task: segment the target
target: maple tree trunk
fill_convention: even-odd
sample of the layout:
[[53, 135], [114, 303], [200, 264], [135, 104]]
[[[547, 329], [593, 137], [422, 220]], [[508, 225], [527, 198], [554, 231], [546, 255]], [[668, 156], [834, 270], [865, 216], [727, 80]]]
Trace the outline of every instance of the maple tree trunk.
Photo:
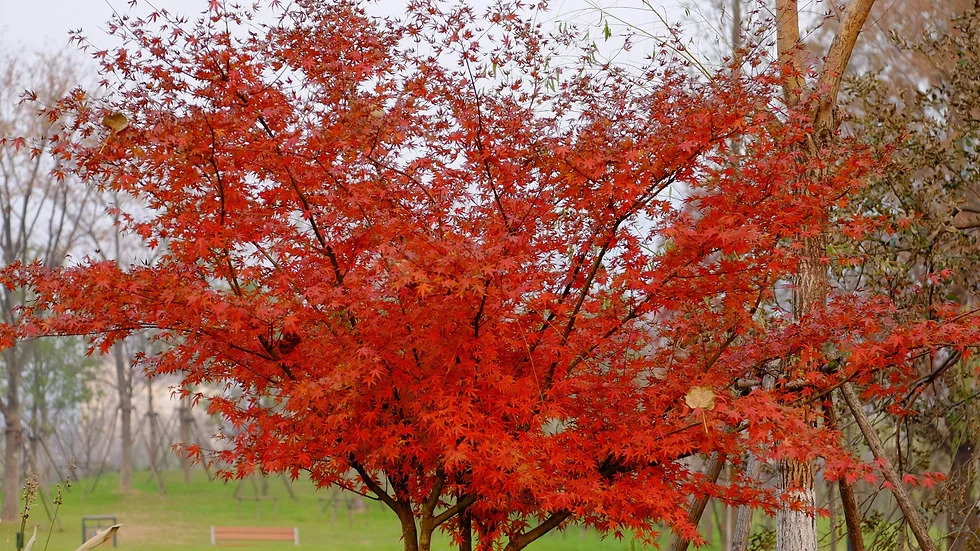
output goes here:
[[[786, 506], [779, 509], [776, 516], [776, 551], [817, 551], [817, 534], [815, 518], [812, 509], [816, 505], [814, 482], [815, 465], [812, 460], [800, 461], [788, 459], [780, 462], [778, 466], [778, 489], [801, 503], [803, 508]], [[825, 238], [822, 233], [816, 237], [804, 239], [804, 253], [800, 266], [796, 283], [796, 316], [799, 320], [817, 305], [822, 305], [826, 298], [827, 272], [821, 260], [825, 247]]]
[[[875, 0], [856, 0], [849, 3], [841, 20], [840, 28], [824, 58], [824, 63], [814, 90], [823, 94], [817, 110], [813, 115], [814, 131], [809, 155], [818, 155], [814, 142], [830, 138], [838, 123], [833, 116], [840, 84], [858, 36]], [[777, 49], [779, 62], [783, 70], [782, 89], [787, 107], [796, 107], [800, 102], [805, 84], [803, 67], [800, 59], [801, 45], [799, 26], [799, 8], [797, 0], [776, 0]], [[813, 308], [825, 302], [828, 273], [821, 260], [825, 253], [825, 236], [822, 231], [816, 237], [804, 239], [804, 249], [798, 273], [795, 306], [797, 320]], [[817, 550], [816, 520], [809, 513], [782, 508], [777, 512], [776, 551], [800, 551]], [[792, 491], [807, 507], [815, 504], [813, 482], [814, 464], [783, 461], [780, 465], [779, 482], [781, 491]]]
[[[812, 510], [816, 503], [816, 492], [814, 488], [814, 464], [812, 460], [800, 461], [793, 459], [787, 459], [779, 462], [777, 480], [779, 490], [801, 503], [802, 507], [782, 506], [776, 513], [776, 551], [817, 551], [817, 524]], [[824, 239], [822, 235], [804, 240], [804, 254], [797, 279], [796, 314], [798, 319], [826, 300], [827, 270], [820, 261], [824, 248]]]
[[459, 551], [472, 551], [472, 520], [467, 510], [463, 510], [458, 516], [461, 538], [459, 547]]
[[904, 483], [888, 457], [878, 436], [864, 412], [858, 397], [849, 384], [845, 383], [840, 390], [865, 439], [869, 445], [876, 460], [881, 466], [885, 478], [892, 486], [891, 490], [903, 513], [907, 522], [920, 546], [923, 551], [937, 551], [936, 547], [928, 534], [928, 530], [917, 509], [911, 500], [905, 488]]
[[[705, 474], [713, 483], [717, 481], [726, 461], [723, 455], [716, 452], [712, 454], [708, 463]], [[690, 507], [688, 515], [689, 520], [696, 528], [699, 523], [706, 507], [709, 497], [707, 496], [700, 496], [693, 501]], [[679, 535], [675, 535], [672, 540], [670, 551], [687, 551], [690, 541]]]
[[[789, 459], [780, 462], [778, 466], [778, 489], [801, 503], [802, 507], [794, 507], [784, 506], [776, 512], [776, 551], [817, 551], [817, 538], [816, 521], [812, 508], [816, 505], [814, 482], [815, 465], [812, 460], [800, 461]], [[824, 250], [825, 239], [822, 234], [817, 237], [804, 239], [804, 253], [797, 279], [796, 314], [797, 320], [825, 301], [827, 276], [826, 269], [820, 260]]]
[[429, 551], [431, 542], [431, 531], [427, 532], [423, 530], [424, 541], [420, 541], [418, 530], [410, 506], [399, 507], [396, 512], [402, 527], [402, 538], [404, 551]]

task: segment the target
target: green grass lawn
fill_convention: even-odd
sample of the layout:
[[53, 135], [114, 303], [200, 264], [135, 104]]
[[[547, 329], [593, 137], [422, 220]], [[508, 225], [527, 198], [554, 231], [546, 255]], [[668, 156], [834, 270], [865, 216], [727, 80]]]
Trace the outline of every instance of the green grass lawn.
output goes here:
[[[350, 516], [342, 501], [334, 514], [331, 505], [338, 495], [337, 491], [316, 490], [309, 482], [299, 481], [290, 485], [297, 498], [292, 500], [281, 478], [268, 478], [268, 494], [276, 499], [254, 500], [261, 492], [259, 481], [228, 482], [210, 481], [204, 472], [196, 469], [192, 485], [183, 484], [181, 472], [165, 472], [166, 494], [161, 496], [154, 480], [145, 472], [134, 473], [134, 490], [125, 494], [118, 491], [118, 474], [106, 474], [97, 481], [86, 479], [74, 484], [64, 495], [64, 502], [58, 513], [59, 523], [52, 532], [48, 549], [52, 551], [73, 551], [81, 544], [81, 519], [83, 515], [115, 515], [125, 526], [118, 534], [119, 549], [128, 551], [176, 549], [190, 551], [210, 551], [210, 525], [299, 527], [300, 550], [333, 551], [401, 551], [400, 528], [392, 513], [383, 504], [365, 500], [365, 510]], [[596, 532], [573, 526], [563, 531], [549, 534], [530, 546], [533, 551], [624, 551], [645, 549], [629, 539], [601, 538]], [[28, 538], [35, 525], [39, 526], [36, 551], [43, 551], [49, 523], [44, 507], [38, 502], [32, 509], [27, 526]], [[14, 551], [18, 524], [4, 523], [0, 525], [0, 551]], [[235, 545], [244, 549], [271, 551], [297, 549], [290, 543], [262, 543]], [[702, 547], [701, 551], [722, 551], [718, 533], [707, 536], [716, 544]], [[448, 538], [439, 536], [433, 546], [434, 550], [449, 551]], [[820, 533], [825, 535], [829, 527], [826, 519], [819, 519]], [[666, 549], [668, 538], [663, 537], [660, 544]], [[236, 489], [245, 500], [235, 499]], [[112, 545], [108, 543], [99, 549], [109, 550]], [[824, 537], [821, 548], [829, 547]], [[764, 515], [756, 513], [757, 522]]]
[[[179, 472], [166, 472], [166, 495], [159, 495], [155, 481], [145, 473], [134, 473], [134, 491], [125, 494], [118, 492], [118, 474], [103, 475], [93, 491], [91, 478], [75, 483], [65, 494], [58, 516], [60, 523], [52, 532], [48, 550], [73, 551], [81, 542], [81, 519], [83, 515], [115, 515], [125, 526], [118, 534], [119, 549], [132, 550], [179, 549], [189, 551], [211, 550], [210, 525], [263, 526], [261, 525], [299, 527], [300, 549], [324, 551], [401, 550], [399, 526], [392, 513], [378, 502], [367, 502], [365, 510], [350, 517], [343, 503], [333, 517], [330, 504], [335, 494], [323, 490], [318, 491], [308, 483], [298, 482], [290, 484], [298, 499], [291, 499], [283, 483], [278, 477], [268, 479], [268, 494], [277, 500], [238, 501], [234, 496], [238, 482], [209, 481], [202, 471], [196, 469], [194, 483], [185, 485]], [[601, 539], [596, 533], [572, 527], [564, 531], [547, 535], [529, 548], [544, 551], [630, 550], [630, 540]], [[32, 508], [27, 527], [28, 539], [35, 525], [39, 526], [35, 551], [43, 550], [49, 524], [44, 507], [39, 503]], [[15, 533], [20, 526], [4, 522], [0, 527], [0, 551], [15, 550]], [[263, 543], [242, 545], [246, 549], [296, 549], [291, 543]], [[262, 492], [250, 481], [244, 481], [238, 495], [251, 499]], [[436, 550], [450, 550], [448, 540], [441, 536], [432, 547]], [[99, 549], [109, 549], [111, 542]]]

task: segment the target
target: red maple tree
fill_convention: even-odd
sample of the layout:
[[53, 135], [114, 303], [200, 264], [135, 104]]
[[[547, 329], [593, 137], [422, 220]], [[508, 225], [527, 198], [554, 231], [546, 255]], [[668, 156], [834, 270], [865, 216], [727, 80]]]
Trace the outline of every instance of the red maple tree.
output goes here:
[[[419, 0], [402, 22], [370, 18], [355, 1], [297, 2], [273, 25], [258, 24], [249, 12], [214, 7], [191, 26], [160, 12], [142, 20], [119, 18], [110, 29], [123, 40], [117, 49], [95, 52], [111, 93], [97, 101], [78, 91], [45, 114], [68, 121], [54, 149], [87, 183], [130, 194], [142, 207], [125, 214], [126, 228], [160, 251], [151, 265], [124, 266], [87, 259], [63, 270], [16, 264], [2, 269], [3, 284], [29, 287], [35, 298], [16, 325], [3, 327], [1, 344], [41, 335], [90, 334], [103, 351], [130, 332], [149, 329], [169, 347], [143, 362], [151, 373], [181, 373], [185, 387], [235, 427], [223, 451], [190, 450], [228, 463], [227, 477], [263, 472], [307, 473], [320, 486], [333, 484], [380, 499], [399, 517], [406, 550], [428, 550], [434, 530], [447, 529], [462, 547], [504, 542], [515, 551], [571, 519], [607, 532], [653, 537], [658, 523], [696, 537], [684, 508], [690, 495], [711, 494], [727, 501], [773, 507], [781, 498], [738, 476], [725, 488], [698, 473], [689, 458], [718, 452], [736, 461], [747, 450], [766, 458], [824, 457], [832, 474], [852, 466], [836, 432], [817, 423], [812, 408], [842, 381], [877, 382], [876, 393], [897, 392], [916, 352], [940, 344], [978, 342], [970, 318], [939, 311], [933, 320], [909, 319], [883, 298], [843, 292], [801, 319], [783, 313], [778, 297], [794, 278], [804, 237], [821, 231], [829, 211], [873, 169], [873, 159], [848, 140], [837, 140], [817, 157], [800, 154], [809, 130], [792, 111], [779, 113], [775, 70], [753, 76], [721, 70], [709, 80], [696, 78], [665, 49], [642, 74], [592, 65], [587, 57], [558, 73], [548, 63], [577, 40], [573, 34], [545, 35], [520, 5], [500, 5], [482, 19], [468, 9]], [[744, 390], [768, 373], [778, 376], [772, 389]], [[846, 220], [857, 236], [872, 219]]]

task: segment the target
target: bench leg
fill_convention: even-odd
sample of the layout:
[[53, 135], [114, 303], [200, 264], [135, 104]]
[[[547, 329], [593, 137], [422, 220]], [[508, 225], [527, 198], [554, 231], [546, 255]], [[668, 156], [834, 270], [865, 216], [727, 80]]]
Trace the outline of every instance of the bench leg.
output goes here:
[[294, 527], [294, 543], [297, 547], [299, 544], [299, 538], [298, 527]]
[[211, 526], [210, 529], [211, 542], [212, 546], [216, 546], [215, 530], [215, 526]]

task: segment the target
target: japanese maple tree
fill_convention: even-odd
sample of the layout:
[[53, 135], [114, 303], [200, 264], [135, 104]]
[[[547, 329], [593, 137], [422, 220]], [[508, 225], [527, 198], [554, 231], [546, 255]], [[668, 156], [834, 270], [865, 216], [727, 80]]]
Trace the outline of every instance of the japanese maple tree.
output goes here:
[[[560, 72], [548, 66], [576, 44], [573, 31], [548, 35], [533, 23], [534, 9], [503, 3], [479, 17], [469, 7], [414, 1], [402, 21], [371, 18], [357, 2], [296, 2], [271, 25], [260, 24], [250, 11], [213, 6], [193, 25], [159, 11], [144, 19], [117, 19], [111, 29], [122, 41], [116, 49], [96, 52], [109, 93], [101, 100], [77, 91], [45, 114], [70, 121], [54, 149], [87, 183], [129, 194], [142, 206], [124, 214], [127, 229], [161, 250], [152, 265], [125, 266], [88, 259], [61, 270], [15, 263], [2, 271], [4, 285], [27, 288], [36, 298], [1, 335], [3, 344], [40, 335], [89, 334], [103, 351], [129, 333], [149, 329], [169, 347], [142, 362], [151, 373], [182, 373], [186, 389], [235, 427], [224, 449], [190, 451], [227, 463], [226, 477], [265, 472], [307, 473], [318, 485], [337, 485], [381, 500], [399, 517], [405, 550], [429, 549], [435, 529], [448, 530], [459, 545], [518, 550], [571, 519], [608, 532], [652, 537], [660, 523], [696, 538], [684, 508], [689, 496], [711, 494], [730, 502], [770, 507], [785, 498], [739, 477], [723, 488], [693, 469], [695, 455], [824, 458], [831, 474], [853, 466], [835, 431], [813, 422], [811, 406], [842, 381], [877, 382], [876, 392], [896, 392], [915, 352], [943, 342], [965, 346], [979, 341], [970, 317], [940, 309], [931, 320], [912, 320], [881, 297], [838, 295], [800, 319], [781, 312], [776, 293], [797, 272], [804, 237], [818, 234], [830, 211], [875, 166], [872, 158], [848, 140], [832, 141], [820, 155], [800, 155], [810, 130], [793, 111], [776, 111], [779, 73], [759, 57], [757, 77], [727, 70], [699, 80], [665, 50], [641, 73], [591, 65], [587, 52]], [[772, 390], [743, 391], [766, 373], [779, 374]], [[845, 221], [858, 236], [874, 221], [855, 216]], [[791, 356], [793, 369], [771, 369]]]

